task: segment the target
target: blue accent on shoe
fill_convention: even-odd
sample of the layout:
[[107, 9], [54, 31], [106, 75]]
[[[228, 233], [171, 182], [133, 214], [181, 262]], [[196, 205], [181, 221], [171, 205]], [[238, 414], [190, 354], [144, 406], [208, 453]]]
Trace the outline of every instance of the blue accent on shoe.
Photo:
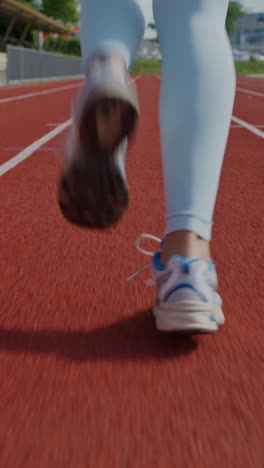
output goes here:
[[209, 261], [208, 266], [209, 272], [215, 272], [215, 265], [213, 261]]
[[190, 266], [195, 262], [199, 261], [201, 259], [197, 258], [191, 259], [181, 256], [177, 255], [175, 255], [170, 258], [175, 259], [178, 261], [182, 264], [182, 272], [188, 274], [190, 271]]
[[[190, 266], [194, 263], [201, 260], [202, 259], [198, 258], [190, 259], [183, 256], [178, 255], [174, 255], [170, 258], [172, 259], [176, 259], [178, 262], [182, 264], [182, 272], [188, 274], [190, 271]], [[166, 268], [166, 266], [161, 264], [160, 259], [161, 253], [157, 251], [154, 255], [153, 260], [153, 264], [154, 268], [158, 271], [164, 271]], [[209, 272], [211, 272], [215, 271], [215, 266], [213, 262], [209, 260], [208, 265]], [[162, 240], [161, 243], [161, 247], [162, 247], [164, 240]]]
[[153, 265], [155, 269], [155, 270], [160, 271], [164, 271], [166, 268], [166, 266], [163, 266], [160, 262], [160, 256], [161, 256], [160, 252], [156, 252], [153, 257]]
[[211, 322], [216, 322], [216, 318], [212, 315], [211, 314], [210, 318], [209, 318]]
[[171, 297], [171, 295], [178, 291], [182, 289], [189, 289], [195, 292], [201, 298], [203, 302], [207, 302], [207, 301], [204, 296], [191, 285], [187, 283], [183, 283], [176, 286], [172, 290], [168, 292], [164, 299], [164, 303], [165, 302]]

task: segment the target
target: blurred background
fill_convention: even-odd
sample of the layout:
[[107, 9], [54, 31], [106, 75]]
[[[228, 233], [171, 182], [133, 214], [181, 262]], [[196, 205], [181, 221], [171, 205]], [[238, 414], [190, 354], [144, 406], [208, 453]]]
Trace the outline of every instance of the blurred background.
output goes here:
[[[135, 240], [141, 232], [164, 235], [164, 204], [158, 107], [160, 89], [161, 53], [150, 0], [140, 0], [146, 16], [146, 31], [132, 70], [137, 84], [142, 111], [139, 129], [130, 148], [127, 163], [131, 197], [129, 214], [121, 224], [108, 232], [90, 231], [67, 224], [60, 214], [57, 202], [58, 171], [71, 125], [70, 108], [83, 77], [80, 42], [80, 2], [73, 0], [0, 0], [0, 245], [0, 308], [0, 468], [250, 468], [264, 468], [263, 339], [264, 213], [264, 0], [246, 0], [230, 3], [226, 23], [237, 71], [237, 91], [216, 211], [212, 252], [219, 269], [220, 292], [224, 299], [227, 327], [217, 336], [186, 337], [160, 336], [155, 330], [151, 309], [153, 290], [144, 286], [144, 277], [129, 283], [126, 278], [145, 264], [145, 260], [134, 248]], [[152, 251], [157, 244], [143, 245]]]
[[[62, 2], [58, 0], [6, 0], [0, 3], [0, 86], [7, 83], [74, 76], [82, 75], [79, 20], [80, 16], [80, 0], [66, 0]], [[264, 74], [264, 0], [243, 0], [230, 2], [226, 24], [226, 28], [229, 35], [238, 72], [246, 74]], [[147, 26], [144, 38], [138, 52], [138, 56], [132, 71], [136, 73], [160, 72], [161, 66], [161, 57], [158, 37], [153, 17], [151, 0], [139, 0], [144, 8]]]

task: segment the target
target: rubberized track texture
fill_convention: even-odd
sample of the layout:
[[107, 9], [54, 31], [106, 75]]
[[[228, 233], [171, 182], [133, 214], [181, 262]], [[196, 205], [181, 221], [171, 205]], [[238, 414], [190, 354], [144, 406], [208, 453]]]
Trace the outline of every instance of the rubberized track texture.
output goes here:
[[[71, 103], [79, 82], [60, 82], [0, 90], [0, 168], [22, 152], [25, 157], [8, 166], [0, 178], [0, 276], [1, 280], [0, 297], [0, 468], [223, 468], [264, 468], [263, 428], [264, 424], [264, 342], [263, 338], [264, 218], [264, 80], [238, 78], [238, 91], [233, 115], [240, 120], [232, 122], [215, 215], [213, 255], [217, 265], [227, 324], [217, 335], [196, 337], [160, 336], [155, 330], [151, 312], [153, 291], [144, 284], [144, 276], [128, 283], [126, 278], [146, 262], [134, 248], [134, 240], [144, 231], [161, 237], [164, 227], [164, 204], [158, 124], [158, 100], [160, 81], [156, 76], [145, 76], [138, 80], [142, 116], [138, 133], [129, 151], [128, 174], [131, 197], [131, 208], [118, 227], [107, 232], [89, 232], [67, 224], [60, 214], [56, 199], [56, 186], [60, 155], [63, 149], [68, 128], [28, 149], [31, 145], [69, 119]], [[37, 92], [76, 84], [75, 87], [43, 94]], [[36, 95], [6, 102], [2, 100], [32, 93]], [[244, 126], [243, 122], [258, 130], [258, 135]]]

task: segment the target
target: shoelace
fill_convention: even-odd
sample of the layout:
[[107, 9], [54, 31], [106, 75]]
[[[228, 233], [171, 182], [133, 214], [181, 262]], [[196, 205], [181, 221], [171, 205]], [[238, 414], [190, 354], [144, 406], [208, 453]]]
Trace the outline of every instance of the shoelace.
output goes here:
[[[144, 233], [142, 233], [137, 239], [135, 243], [136, 249], [144, 255], [153, 257], [155, 254], [154, 252], [146, 250], [141, 247], [141, 241], [144, 239], [152, 240], [158, 242], [160, 245], [161, 241], [162, 240], [157, 237], [150, 234]], [[128, 282], [132, 280], [144, 272], [148, 270], [152, 267], [152, 263], [150, 263], [133, 274], [127, 278]], [[146, 285], [153, 286], [154, 282], [153, 278], [146, 281]]]
[[[157, 237], [150, 234], [144, 233], [142, 233], [136, 240], [135, 245], [137, 250], [147, 256], [149, 256], [154, 257], [155, 253], [151, 251], [148, 251], [142, 248], [140, 244], [143, 239], [146, 239], [155, 241], [161, 244], [162, 240]], [[127, 281], [131, 281], [144, 272], [152, 268], [152, 263], [150, 263], [136, 272], [131, 275], [127, 278]], [[150, 287], [155, 285], [155, 281], [154, 277], [151, 278], [145, 281], [145, 284]], [[219, 292], [215, 291], [217, 301], [218, 301], [220, 307], [222, 307], [222, 301], [221, 296], [217, 293]]]

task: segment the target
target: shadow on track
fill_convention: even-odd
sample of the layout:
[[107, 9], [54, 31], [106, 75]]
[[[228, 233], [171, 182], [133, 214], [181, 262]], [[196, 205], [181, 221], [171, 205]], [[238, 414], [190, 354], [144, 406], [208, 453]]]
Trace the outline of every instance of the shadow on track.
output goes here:
[[53, 354], [61, 358], [74, 361], [81, 361], [144, 360], [164, 360], [178, 357], [192, 353], [197, 347], [197, 342], [191, 336], [169, 335], [159, 334], [155, 329], [152, 322], [151, 311], [147, 310], [109, 325], [90, 330], [78, 330], [74, 331], [60, 330], [36, 330], [0, 329], [0, 351], [8, 351], [41, 354]]

